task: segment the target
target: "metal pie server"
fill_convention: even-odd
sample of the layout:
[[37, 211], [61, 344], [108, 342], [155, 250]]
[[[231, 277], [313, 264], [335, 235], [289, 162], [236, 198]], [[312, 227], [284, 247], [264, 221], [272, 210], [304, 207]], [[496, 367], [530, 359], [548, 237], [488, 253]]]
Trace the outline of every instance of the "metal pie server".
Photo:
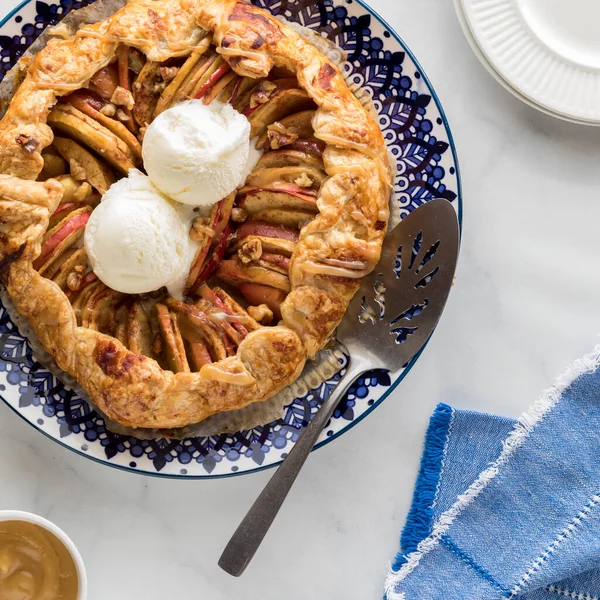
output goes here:
[[382, 368], [393, 372], [403, 367], [422, 349], [436, 325], [445, 305], [453, 280], [459, 248], [459, 229], [456, 212], [447, 200], [437, 199], [428, 202], [416, 209], [388, 234], [384, 242], [380, 261], [374, 271], [364, 278], [336, 332], [337, 340], [345, 346], [350, 357], [346, 372], [335, 389], [325, 401], [290, 452], [254, 503], [228, 543], [219, 560], [219, 566], [234, 577], [241, 575], [258, 549], [308, 456], [339, 402], [356, 378], [373, 368]]

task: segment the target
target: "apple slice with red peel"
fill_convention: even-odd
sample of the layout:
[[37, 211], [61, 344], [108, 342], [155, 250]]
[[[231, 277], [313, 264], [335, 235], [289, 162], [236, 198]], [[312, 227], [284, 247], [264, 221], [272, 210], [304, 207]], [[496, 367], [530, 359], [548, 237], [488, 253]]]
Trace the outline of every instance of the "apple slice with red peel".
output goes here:
[[227, 349], [224, 343], [222, 336], [215, 326], [211, 324], [206, 315], [196, 307], [192, 305], [184, 303], [170, 297], [165, 300], [165, 304], [174, 312], [177, 314], [179, 328], [187, 340], [192, 341], [196, 339], [200, 339], [206, 343], [210, 351], [213, 361], [217, 361], [222, 360], [228, 356]]
[[92, 295], [103, 289], [109, 289], [99, 280], [98, 279], [89, 282], [81, 288], [79, 292], [67, 293], [72, 305], [78, 326], [81, 326], [82, 322], [82, 309]]
[[281, 120], [290, 114], [314, 108], [315, 104], [304, 89], [296, 88], [283, 89], [279, 87], [264, 104], [260, 104], [255, 108], [250, 110], [247, 116], [251, 126], [250, 139], [262, 135], [266, 130], [268, 125]]
[[208, 105], [220, 95], [225, 92], [223, 91], [239, 77], [234, 71], [229, 70], [225, 75], [220, 78], [218, 82], [214, 83], [210, 89], [206, 92], [201, 101], [206, 105]]
[[183, 341], [176, 318], [172, 315], [167, 307], [161, 303], [156, 303], [155, 308], [158, 319], [159, 329], [163, 342], [162, 347], [167, 366], [173, 373], [186, 372], [190, 372], [190, 368], [188, 363]]
[[200, 298], [193, 304], [207, 315], [211, 323], [223, 331], [232, 343], [237, 347], [248, 333], [245, 328], [241, 334], [229, 321], [227, 315], [223, 314], [223, 312], [210, 302], [202, 298]]
[[233, 253], [237, 253], [247, 242], [260, 242], [263, 253], [264, 252], [282, 255], [286, 257], [291, 257], [296, 247], [296, 243], [291, 241], [272, 237], [264, 237], [252, 235], [249, 235], [238, 241], [232, 248]]
[[196, 279], [189, 289], [188, 294], [194, 293], [198, 286], [202, 284], [205, 281], [217, 270], [223, 259], [229, 243], [229, 237], [231, 230], [229, 223], [223, 232], [219, 241], [213, 251], [203, 264], [201, 270]]
[[[303, 166], [289, 166], [273, 168], [257, 168], [246, 178], [245, 187], [263, 188], [268, 189], [274, 186], [278, 186], [282, 184], [286, 186], [291, 186], [300, 193], [309, 195], [319, 190], [322, 184], [327, 177], [326, 173], [321, 169], [305, 165]], [[305, 182], [310, 185], [300, 185], [300, 182]]]
[[312, 110], [307, 110], [289, 115], [267, 127], [267, 130], [257, 139], [256, 148], [266, 150], [271, 148], [269, 137], [269, 132], [272, 125], [278, 125], [284, 129], [294, 133], [298, 138], [310, 139], [314, 138], [314, 131], [312, 125], [312, 120], [316, 111]]
[[316, 198], [299, 192], [290, 186], [285, 186], [285, 192], [284, 187], [265, 189], [267, 188], [254, 189], [246, 192], [244, 196], [238, 201], [238, 205], [242, 208], [250, 215], [254, 216], [258, 213], [264, 210], [280, 209], [305, 211], [312, 213], [318, 213]]
[[211, 73], [206, 77], [197, 90], [194, 96], [195, 99], [201, 99], [207, 94], [211, 87], [215, 86], [219, 81], [222, 78], [230, 71], [230, 67], [228, 63], [223, 62]]
[[291, 288], [289, 278], [285, 275], [269, 269], [260, 266], [250, 265], [242, 265], [238, 260], [232, 259], [222, 261], [216, 272], [216, 277], [228, 284], [238, 288], [241, 283], [259, 283], [280, 289], [284, 291], [289, 292]]
[[135, 300], [131, 305], [128, 310], [126, 328], [127, 341], [125, 345], [135, 354], [153, 357], [152, 346], [152, 342], [153, 336], [149, 318], [140, 300]]
[[323, 153], [326, 148], [326, 143], [319, 140], [298, 140], [285, 147], [286, 149], [299, 151], [307, 153], [312, 155], [317, 158], [322, 158]]
[[[240, 77], [231, 91], [231, 94], [227, 102], [233, 106], [238, 112], [242, 112], [247, 103], [252, 91], [256, 85], [256, 79], [248, 77]], [[221, 97], [222, 102], [226, 100]]]
[[140, 163], [142, 159], [141, 152], [141, 144], [134, 134], [123, 123], [100, 112], [104, 102], [88, 90], [80, 89], [62, 98], [63, 102], [72, 106], [87, 116], [95, 120], [101, 125], [105, 127], [123, 141], [125, 142], [136, 158]]
[[202, 56], [198, 62], [193, 67], [185, 79], [176, 91], [170, 106], [172, 106], [182, 101], [188, 100], [193, 97], [194, 89], [217, 59], [217, 55], [213, 54], [207, 54]]
[[49, 219], [48, 230], [54, 228], [58, 223], [64, 219], [64, 217], [76, 208], [80, 206], [79, 204], [72, 202], [68, 202], [63, 204], [59, 204], [55, 211], [52, 214]]
[[272, 238], [276, 238], [297, 243], [299, 238], [299, 234], [298, 231], [262, 221], [252, 220], [244, 223], [237, 229], [236, 234], [237, 239], [241, 240], [249, 235]]
[[184, 336], [184, 344], [186, 351], [189, 364], [192, 372], [198, 372], [203, 365], [212, 363], [213, 362], [208, 348], [205, 342], [201, 339], [197, 339], [193, 341], [187, 340]]
[[91, 207], [84, 207], [72, 212], [66, 217], [51, 231], [51, 235], [44, 240], [40, 254], [33, 263], [33, 267], [42, 274], [63, 250], [68, 248], [82, 237], [91, 213]]
[[256, 306], [262, 304], [266, 304], [273, 313], [275, 320], [278, 321], [281, 319], [281, 314], [280, 307], [287, 295], [285, 291], [268, 286], [255, 283], [242, 283], [239, 287], [241, 293], [249, 304]]
[[279, 254], [266, 252], [263, 252], [261, 256], [261, 260], [265, 262], [270, 264], [275, 265], [284, 269], [289, 270], [290, 260], [289, 258]]
[[235, 191], [218, 203], [218, 213], [213, 227], [214, 233], [213, 239], [217, 240], [220, 239], [225, 227], [229, 224], [233, 207], [236, 199], [236, 193]]
[[297, 210], [283, 209], [269, 209], [261, 211], [255, 215], [255, 218], [290, 228], [295, 228], [300, 229], [315, 218], [315, 213]]
[[110, 101], [111, 98], [115, 90], [119, 84], [119, 77], [117, 63], [114, 62], [109, 65], [100, 69], [91, 78], [89, 84], [90, 89], [96, 92], [105, 100]]
[[231, 318], [231, 325], [239, 332], [243, 340], [250, 330], [251, 332], [261, 326], [239, 305], [227, 294], [220, 288], [214, 288], [220, 292], [218, 294], [204, 283], [198, 291], [201, 300], [210, 304], [215, 307], [218, 312], [221, 312]]
[[70, 290], [70, 289], [65, 292], [67, 296], [72, 302], [76, 301], [83, 290], [88, 286], [94, 283], [101, 283], [98, 279], [94, 272], [88, 272], [84, 277], [80, 289], [77, 291]]
[[107, 288], [89, 297], [87, 302], [82, 308], [82, 327], [105, 333], [111, 333], [114, 322], [114, 313], [115, 307], [123, 300], [123, 294]]
[[[131, 91], [131, 86], [129, 64], [129, 54], [130, 50], [128, 46], [124, 44], [120, 44], [117, 49], [117, 66], [118, 70], [119, 86], [127, 91]], [[123, 106], [122, 109], [128, 118], [125, 122], [125, 126], [133, 133], [137, 133], [138, 127], [133, 117], [133, 113], [131, 109]]]
[[294, 166], [306, 166], [324, 170], [323, 159], [303, 151], [289, 149], [289, 146], [279, 150], [274, 150], [266, 152], [262, 155], [255, 167], [255, 170], [266, 168], [274, 168]]

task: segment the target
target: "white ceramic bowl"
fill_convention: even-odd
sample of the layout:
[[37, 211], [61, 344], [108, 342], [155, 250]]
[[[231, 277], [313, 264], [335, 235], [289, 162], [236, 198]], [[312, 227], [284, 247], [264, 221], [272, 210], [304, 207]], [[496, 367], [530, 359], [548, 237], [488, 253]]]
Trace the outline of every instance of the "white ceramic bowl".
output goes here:
[[53, 534], [62, 542], [69, 552], [73, 559], [77, 569], [79, 586], [78, 593], [78, 600], [87, 600], [87, 576], [84, 564], [80, 554], [76, 547], [68, 535], [57, 526], [43, 517], [31, 513], [15, 510], [0, 510], [0, 522], [11, 521], [23, 521], [39, 525]]

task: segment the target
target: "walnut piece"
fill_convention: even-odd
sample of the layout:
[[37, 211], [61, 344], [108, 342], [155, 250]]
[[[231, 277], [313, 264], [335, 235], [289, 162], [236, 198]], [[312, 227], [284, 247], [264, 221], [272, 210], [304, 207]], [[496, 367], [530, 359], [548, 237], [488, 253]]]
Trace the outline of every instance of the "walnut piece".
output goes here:
[[131, 110], [133, 109], [135, 102], [132, 93], [121, 86], [117, 86], [112, 95], [110, 102], [118, 106], [124, 106], [126, 109]]
[[248, 306], [247, 311], [253, 319], [254, 318], [258, 322], [263, 325], [269, 325], [273, 320], [274, 315], [271, 309], [265, 304], [261, 304], [257, 306]]
[[300, 187], [307, 188], [312, 186], [313, 185], [313, 181], [306, 173], [302, 173], [299, 177], [294, 180], [294, 183]]
[[81, 287], [85, 274], [85, 270], [83, 265], [78, 265], [67, 275], [67, 286], [70, 290], [75, 291], [79, 291]]
[[37, 149], [39, 145], [39, 141], [35, 138], [31, 136], [24, 134], [19, 134], [15, 139], [16, 143], [19, 144], [26, 153], [31, 154]]
[[123, 121], [127, 121], [129, 120], [129, 116], [120, 108], [119, 107], [116, 111], [116, 116], [118, 120]]
[[251, 262], [259, 260], [262, 255], [262, 245], [260, 239], [253, 239], [245, 242], [239, 250], [237, 254], [240, 261], [244, 264], [248, 264]]
[[241, 223], [246, 221], [248, 217], [248, 214], [243, 208], [235, 207], [232, 210], [231, 216], [231, 220], [236, 223]]
[[267, 127], [267, 136], [270, 148], [276, 150], [282, 147], [290, 144], [294, 142], [298, 139], [299, 135], [290, 129], [278, 122], [275, 122]]
[[105, 116], [112, 117], [116, 114], [116, 107], [113, 103], [109, 103], [100, 108], [99, 112], [105, 115]]
[[207, 236], [211, 238], [214, 234], [214, 231], [209, 227], [210, 219], [201, 217], [197, 217], [193, 220], [190, 232], [190, 238], [194, 241], [200, 242], [204, 241]]
[[159, 73], [164, 82], [168, 83], [173, 80], [180, 68], [175, 66], [169, 67], [160, 66], [159, 69]]

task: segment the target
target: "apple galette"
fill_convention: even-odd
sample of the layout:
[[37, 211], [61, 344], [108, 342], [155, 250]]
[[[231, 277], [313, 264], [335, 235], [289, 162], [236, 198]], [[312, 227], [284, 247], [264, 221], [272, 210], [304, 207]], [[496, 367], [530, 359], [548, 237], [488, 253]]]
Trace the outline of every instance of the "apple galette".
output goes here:
[[298, 377], [306, 361], [327, 343], [364, 275], [376, 266], [387, 225], [391, 175], [384, 140], [375, 120], [351, 92], [334, 63], [292, 29], [255, 6], [234, 0], [132, 0], [109, 18], [53, 39], [31, 61], [0, 125], [0, 275], [16, 308], [27, 319], [59, 367], [77, 379], [93, 401], [107, 416], [128, 427], [171, 429], [197, 423], [218, 412], [235, 410], [268, 398]]

